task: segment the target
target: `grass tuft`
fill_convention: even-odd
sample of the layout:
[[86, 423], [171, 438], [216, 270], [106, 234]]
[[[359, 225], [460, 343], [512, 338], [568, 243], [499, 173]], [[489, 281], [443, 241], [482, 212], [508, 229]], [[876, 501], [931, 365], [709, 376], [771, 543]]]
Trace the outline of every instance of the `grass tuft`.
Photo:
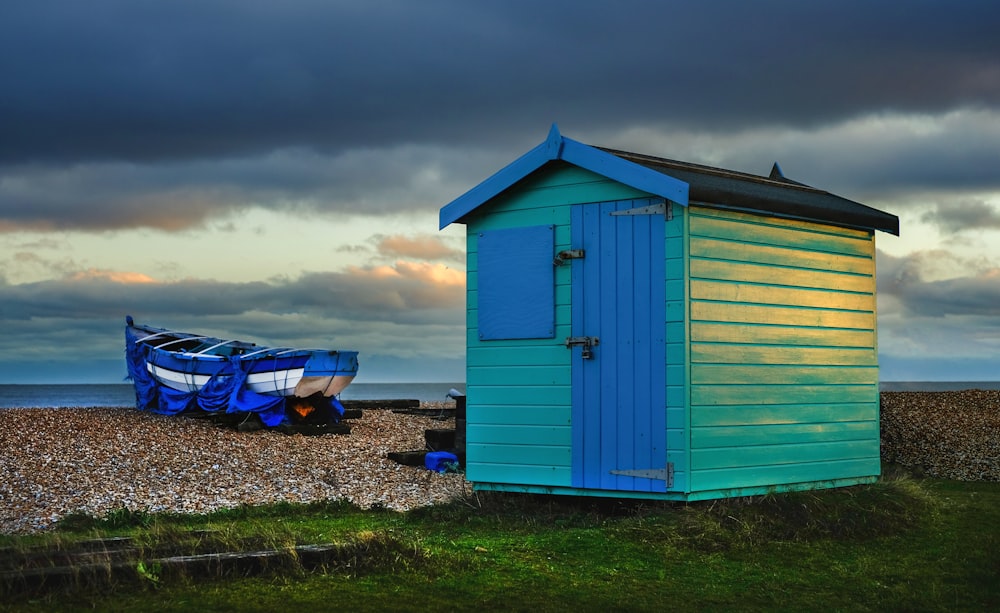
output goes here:
[[98, 517], [78, 512], [68, 514], [57, 522], [57, 529], [72, 532], [84, 532], [98, 529], [111, 530], [148, 527], [154, 520], [154, 515], [146, 510], [132, 510], [123, 506], [108, 513], [102, 517]]
[[928, 490], [909, 479], [903, 478], [871, 484], [827, 490], [817, 490], [718, 500], [690, 504], [683, 508], [674, 535], [699, 551], [719, 551], [756, 547], [769, 542], [801, 542], [822, 540], [859, 541], [899, 536], [926, 524], [939, 512], [941, 505]]

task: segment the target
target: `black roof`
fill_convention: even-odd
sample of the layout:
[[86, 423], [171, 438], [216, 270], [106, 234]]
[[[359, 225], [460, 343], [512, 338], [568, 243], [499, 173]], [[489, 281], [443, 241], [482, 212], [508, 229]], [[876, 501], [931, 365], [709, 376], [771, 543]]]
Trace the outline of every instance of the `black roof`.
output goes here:
[[605, 148], [597, 147], [606, 152], [689, 184], [689, 200], [736, 209], [770, 213], [778, 216], [824, 222], [841, 226], [882, 231], [899, 236], [899, 220], [896, 216], [786, 178], [776, 164], [768, 177]]

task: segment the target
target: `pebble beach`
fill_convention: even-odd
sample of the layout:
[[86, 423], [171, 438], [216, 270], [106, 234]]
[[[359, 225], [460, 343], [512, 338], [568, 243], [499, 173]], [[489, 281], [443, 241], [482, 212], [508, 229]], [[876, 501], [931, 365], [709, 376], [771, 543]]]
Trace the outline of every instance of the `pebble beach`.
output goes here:
[[[361, 419], [351, 420], [351, 434], [314, 436], [289, 435], [273, 431], [242, 432], [217, 426], [206, 420], [163, 416], [124, 408], [0, 409], [0, 533], [25, 533], [46, 530], [65, 515], [76, 512], [99, 516], [124, 508], [134, 511], [200, 513], [243, 505], [345, 499], [363, 508], [377, 506], [400, 511], [451, 500], [470, 491], [462, 473], [438, 473], [389, 461], [387, 453], [424, 449], [426, 429], [454, 428], [454, 420], [382, 410], [365, 410]], [[1000, 390], [968, 390], [951, 392], [882, 392], [882, 459], [930, 477], [964, 480], [1000, 481]]]
[[79, 512], [99, 517], [123, 508], [134, 511], [200, 513], [246, 505], [345, 499], [363, 508], [377, 506], [399, 511], [446, 501], [462, 494], [467, 487], [462, 473], [438, 473], [388, 460], [387, 453], [424, 449], [424, 430], [453, 428], [455, 421], [383, 410], [365, 410], [360, 419], [351, 419], [351, 434], [312, 436], [290, 435], [274, 431], [239, 432], [205, 420], [158, 415], [127, 408], [0, 409], [0, 533], [25, 533], [46, 530], [67, 514]]
[[1000, 390], [972, 390], [937, 392], [881, 392], [881, 452], [883, 464], [890, 463], [903, 466], [916, 475], [956, 480], [1000, 482]]

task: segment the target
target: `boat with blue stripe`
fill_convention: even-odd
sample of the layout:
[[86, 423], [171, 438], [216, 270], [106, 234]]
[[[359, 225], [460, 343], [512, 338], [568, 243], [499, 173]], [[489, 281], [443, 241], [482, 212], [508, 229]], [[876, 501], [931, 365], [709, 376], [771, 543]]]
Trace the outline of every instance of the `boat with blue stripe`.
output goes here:
[[257, 413], [266, 426], [297, 422], [310, 416], [313, 422], [324, 415], [327, 421], [337, 421], [344, 410], [337, 397], [351, 382], [358, 372], [358, 352], [324, 349], [300, 349], [289, 347], [266, 347], [249, 342], [141, 325], [126, 316], [126, 351], [130, 377], [136, 387], [138, 408], [168, 414], [199, 410], [211, 413]]

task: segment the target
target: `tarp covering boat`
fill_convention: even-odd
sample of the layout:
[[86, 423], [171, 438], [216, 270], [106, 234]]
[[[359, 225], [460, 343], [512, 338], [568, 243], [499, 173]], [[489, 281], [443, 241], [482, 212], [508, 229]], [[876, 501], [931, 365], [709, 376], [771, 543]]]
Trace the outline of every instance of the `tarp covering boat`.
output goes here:
[[256, 414], [267, 427], [300, 423], [338, 423], [345, 411], [337, 396], [352, 381], [358, 370], [357, 352], [314, 349], [271, 348], [241, 341], [233, 341], [141, 325], [128, 316], [125, 331], [125, 352], [129, 376], [135, 387], [137, 409], [172, 415], [188, 412], [202, 412], [210, 414]]

